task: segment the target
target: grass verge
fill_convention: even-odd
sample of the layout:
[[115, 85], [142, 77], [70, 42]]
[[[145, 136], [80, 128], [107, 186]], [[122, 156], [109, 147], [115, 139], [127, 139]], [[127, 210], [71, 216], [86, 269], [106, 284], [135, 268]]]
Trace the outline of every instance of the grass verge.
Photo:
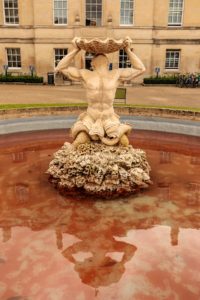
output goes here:
[[[65, 103], [67, 104], [59, 103], [49, 103], [51, 104], [45, 103], [40, 103], [36, 104], [0, 104], [0, 110], [20, 109], [42, 108], [59, 107], [87, 107], [87, 103]], [[149, 109], [155, 108], [153, 109], [168, 109], [186, 111], [200, 112], [200, 108], [187, 107], [167, 106], [139, 105], [132, 105], [120, 103], [117, 103], [113, 105], [116, 107], [140, 108]]]

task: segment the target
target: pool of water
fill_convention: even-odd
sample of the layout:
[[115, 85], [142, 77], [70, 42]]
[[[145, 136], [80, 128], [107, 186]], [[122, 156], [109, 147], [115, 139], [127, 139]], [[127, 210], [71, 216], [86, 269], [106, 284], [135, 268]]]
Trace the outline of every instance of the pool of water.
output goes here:
[[135, 131], [131, 138], [131, 142], [135, 148], [142, 148], [146, 151], [149, 162], [152, 168], [151, 177], [154, 183], [149, 189], [129, 197], [112, 200], [83, 199], [78, 196], [62, 197], [48, 182], [48, 178], [45, 173], [52, 156], [66, 140], [70, 140], [68, 131], [60, 130], [4, 135], [0, 137], [0, 295], [0, 299], [35, 300], [88, 300], [92, 299], [111, 300], [196, 300], [200, 299], [200, 194], [200, 138], [181, 135], [142, 131]]

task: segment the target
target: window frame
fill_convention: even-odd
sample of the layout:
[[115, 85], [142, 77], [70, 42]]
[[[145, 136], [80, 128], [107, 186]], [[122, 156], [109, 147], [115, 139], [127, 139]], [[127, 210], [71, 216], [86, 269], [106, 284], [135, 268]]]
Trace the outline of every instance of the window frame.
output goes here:
[[[68, 1], [70, 0], [53, 0], [53, 25], [56, 26], [67, 26], [68, 24]], [[66, 23], [55, 23], [55, 1], [66, 1]]]
[[[12, 69], [13, 70], [18, 70], [22, 69], [22, 59], [21, 52], [21, 48], [17, 47], [17, 48], [12, 47], [8, 47], [6, 48], [7, 60], [8, 70]], [[20, 62], [19, 60], [20, 64], [20, 67], [9, 66], [9, 62], [8, 55], [9, 57], [8, 50], [10, 49], [15, 49], [19, 50]], [[13, 60], [12, 61], [13, 63]]]
[[4, 10], [9, 9], [5, 7], [5, 0], [3, 0], [3, 15], [4, 25], [9, 26], [19, 26], [19, 2], [20, 1], [16, 0], [17, 1], [17, 5], [18, 17], [17, 15], [18, 19], [18, 23], [10, 23], [6, 21], [6, 11]]
[[[165, 69], [166, 71], [170, 70], [169, 71], [171, 70], [174, 71], [172, 70], [176, 71], [180, 69], [181, 55], [181, 49], [166, 49], [165, 56]], [[166, 67], [167, 61], [167, 52], [172, 52], [176, 53], [175, 52], [179, 53], [178, 61], [178, 65], [177, 69], [176, 67]], [[174, 61], [173, 64], [175, 64], [176, 57], [175, 59], [174, 57]]]
[[[171, 0], [170, 0], [169, 0], [168, 13], [168, 27], [182, 27], [183, 25], [184, 13], [185, 1], [183, 0], [177, 0], [178, 1], [182, 1], [183, 5], [182, 3], [182, 11], [181, 10], [174, 10], [175, 13], [178, 13], [180, 11], [182, 12], [181, 19], [181, 22], [179, 23], [171, 23], [169, 22], [169, 18], [170, 12], [173, 13], [173, 9], [171, 12], [170, 9], [170, 2]], [[172, 0], [173, 1], [174, 1], [176, 0]]]
[[[57, 66], [56, 61], [57, 61], [56, 58], [56, 50], [67, 50], [67, 54], [66, 54], [62, 57], [66, 56], [69, 52], [68, 53], [68, 48], [54, 48], [54, 68]], [[61, 57], [60, 61], [62, 59]]]
[[[87, 27], [95, 27], [93, 28], [98, 27], [96, 28], [103, 26], [103, 14], [104, 10], [103, 7], [104, 3], [103, 0], [101, 0], [101, 20], [100, 24], [96, 25], [86, 25], [87, 15], [86, 16], [87, 12], [87, 6], [86, 8], [87, 4], [87, 1], [89, 0], [85, 0], [84, 7], [85, 15], [85, 19], [84, 26]], [[97, 14], [97, 9], [96, 12]]]
[[[90, 70], [92, 70], [91, 62], [95, 55], [94, 53], [86, 52], [85, 51], [84, 60], [85, 69]], [[87, 68], [86, 65], [87, 65], [86, 61], [90, 61], [90, 68]]]
[[[118, 57], [119, 59], [118, 68], [122, 69], [123, 68], [127, 68], [131, 66], [128, 55], [124, 49], [120, 49], [118, 53], [119, 53]], [[121, 62], [120, 57], [125, 57], [126, 59], [122, 61]], [[120, 54], [120, 52], [121, 54], [123, 50], [123, 55]], [[122, 65], [120, 68], [120, 64]]]
[[132, 23], [126, 24], [121, 23], [121, 4], [122, 0], [120, 0], [120, 9], [119, 22], [120, 26], [124, 27], [122, 26], [127, 27], [134, 26], [134, 20], [135, 6], [135, 0], [125, 0], [128, 1], [132, 1], [133, 3], [133, 18]]

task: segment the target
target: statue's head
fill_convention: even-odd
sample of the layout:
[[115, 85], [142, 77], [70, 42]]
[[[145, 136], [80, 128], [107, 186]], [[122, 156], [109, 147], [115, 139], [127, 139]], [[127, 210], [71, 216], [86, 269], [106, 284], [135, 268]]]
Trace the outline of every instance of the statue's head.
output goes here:
[[98, 68], [100, 66], [105, 66], [107, 69], [108, 67], [109, 62], [107, 56], [104, 54], [97, 54], [97, 55], [93, 57], [91, 64], [91, 65], [93, 68], [94, 69]]

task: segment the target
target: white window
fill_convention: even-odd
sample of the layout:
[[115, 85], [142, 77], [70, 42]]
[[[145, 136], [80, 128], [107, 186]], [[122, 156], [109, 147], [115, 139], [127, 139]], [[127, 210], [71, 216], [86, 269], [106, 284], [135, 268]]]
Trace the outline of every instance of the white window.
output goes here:
[[124, 49], [121, 49], [119, 52], [119, 68], [126, 68], [131, 66], [129, 59], [128, 61], [128, 56]]
[[121, 0], [120, 13], [120, 24], [123, 25], [133, 25], [133, 12], [134, 0]]
[[86, 0], [86, 26], [101, 26], [102, 14], [102, 0]]
[[54, 0], [54, 24], [67, 24], [67, 0]]
[[21, 57], [20, 48], [7, 48], [7, 55], [8, 67], [11, 68], [21, 68]]
[[18, 6], [18, 0], [4, 0], [4, 6], [5, 22], [7, 24], [19, 24]]
[[180, 57], [180, 50], [166, 50], [166, 54], [165, 69], [179, 69]]
[[180, 26], [182, 25], [183, 11], [183, 0], [169, 0], [169, 9], [168, 22], [168, 26]]
[[56, 67], [61, 59], [66, 55], [67, 55], [68, 51], [68, 49], [66, 48], [61, 48], [59, 49], [54, 49], [55, 53], [55, 67]]

